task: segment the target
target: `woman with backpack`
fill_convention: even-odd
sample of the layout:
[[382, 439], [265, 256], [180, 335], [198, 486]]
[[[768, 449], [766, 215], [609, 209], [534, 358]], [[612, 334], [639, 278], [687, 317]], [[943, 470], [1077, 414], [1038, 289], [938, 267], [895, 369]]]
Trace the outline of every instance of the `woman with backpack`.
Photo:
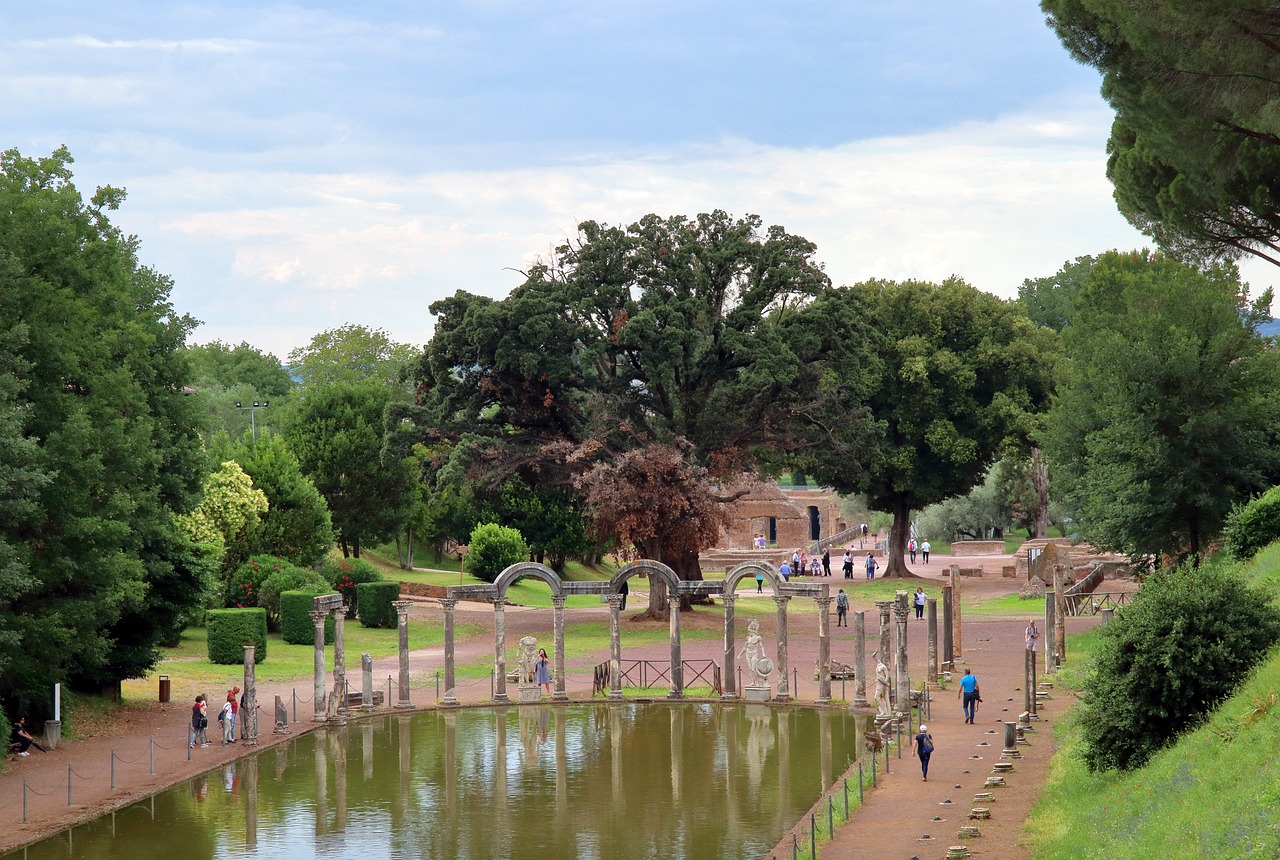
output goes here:
[[919, 730], [914, 739], [913, 754], [919, 757], [921, 762], [923, 781], [927, 782], [927, 776], [930, 758], [934, 748], [932, 737], [926, 724], [921, 724]]

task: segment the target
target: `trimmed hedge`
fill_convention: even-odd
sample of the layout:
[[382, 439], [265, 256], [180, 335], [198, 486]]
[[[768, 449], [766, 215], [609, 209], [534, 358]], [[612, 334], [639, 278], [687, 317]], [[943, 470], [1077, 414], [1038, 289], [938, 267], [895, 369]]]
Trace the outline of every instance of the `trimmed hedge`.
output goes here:
[[359, 620], [362, 626], [370, 628], [395, 628], [398, 624], [398, 615], [392, 603], [400, 598], [400, 583], [396, 581], [364, 582], [356, 587]]
[[[314, 645], [314, 622], [310, 615], [313, 598], [328, 591], [321, 592], [313, 591], [290, 590], [282, 592], [279, 597], [280, 617], [280, 629], [283, 641], [290, 644]], [[325, 624], [325, 644], [333, 644], [335, 623], [333, 614], [329, 612]]]
[[261, 608], [211, 609], [207, 614], [208, 640], [208, 659], [215, 664], [230, 665], [243, 664], [243, 645], [256, 644], [255, 663], [263, 662], [267, 655], [267, 638], [266, 611]]

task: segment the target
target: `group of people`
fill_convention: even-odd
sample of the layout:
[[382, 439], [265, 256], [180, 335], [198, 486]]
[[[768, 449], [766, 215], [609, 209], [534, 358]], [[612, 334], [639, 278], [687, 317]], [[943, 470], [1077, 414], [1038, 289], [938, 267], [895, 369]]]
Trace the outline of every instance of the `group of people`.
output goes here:
[[[246, 693], [241, 693], [240, 686], [233, 686], [228, 692], [217, 717], [221, 727], [223, 745], [236, 743], [236, 726], [241, 711], [246, 705]], [[207, 739], [207, 731], [209, 720], [207, 699], [204, 693], [196, 696], [192, 709], [191, 723], [188, 747], [193, 748], [198, 744], [202, 749], [211, 746]]]

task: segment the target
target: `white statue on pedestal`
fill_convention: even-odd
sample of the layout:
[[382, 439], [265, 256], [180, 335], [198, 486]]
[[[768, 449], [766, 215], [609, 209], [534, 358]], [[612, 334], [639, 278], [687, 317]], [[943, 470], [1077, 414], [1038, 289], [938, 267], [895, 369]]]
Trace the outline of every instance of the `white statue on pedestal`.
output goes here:
[[878, 717], [892, 717], [892, 712], [889, 690], [890, 678], [889, 668], [879, 659], [876, 670], [876, 678], [875, 699]]
[[537, 652], [537, 639], [532, 636], [525, 636], [518, 641], [517, 660], [519, 667], [519, 684], [524, 685], [535, 685], [535, 671]]
[[760, 687], [769, 685], [769, 675], [773, 669], [773, 663], [764, 653], [764, 645], [763, 640], [759, 633], [759, 622], [755, 619], [751, 619], [748, 624], [748, 634], [741, 654], [744, 658], [750, 677], [750, 685]]

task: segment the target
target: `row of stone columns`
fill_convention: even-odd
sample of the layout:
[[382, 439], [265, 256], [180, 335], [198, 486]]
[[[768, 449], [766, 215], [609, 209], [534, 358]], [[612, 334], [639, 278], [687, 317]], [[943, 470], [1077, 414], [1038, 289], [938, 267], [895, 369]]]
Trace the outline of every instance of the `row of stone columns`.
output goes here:
[[[330, 603], [329, 608], [315, 608], [310, 611], [314, 626], [314, 655], [313, 722], [331, 721], [340, 724], [345, 723], [348, 717], [347, 686], [345, 663], [345, 613], [340, 606], [332, 606], [332, 601], [317, 597], [317, 605], [323, 602]], [[409, 696], [408, 613], [411, 601], [401, 600], [393, 603], [397, 613], [398, 649], [398, 699], [394, 707], [403, 708], [413, 707]], [[325, 628], [328, 617], [332, 614], [334, 618], [334, 649], [333, 690], [326, 695], [325, 678]], [[373, 701], [372, 659], [365, 653], [362, 657], [362, 701], [364, 710], [371, 710]], [[452, 610], [457, 601], [445, 600], [441, 604], [446, 604], [445, 623], [447, 636], [452, 636]], [[452, 660], [446, 664], [446, 687], [452, 691]], [[246, 669], [246, 689], [248, 689], [248, 669]]]

